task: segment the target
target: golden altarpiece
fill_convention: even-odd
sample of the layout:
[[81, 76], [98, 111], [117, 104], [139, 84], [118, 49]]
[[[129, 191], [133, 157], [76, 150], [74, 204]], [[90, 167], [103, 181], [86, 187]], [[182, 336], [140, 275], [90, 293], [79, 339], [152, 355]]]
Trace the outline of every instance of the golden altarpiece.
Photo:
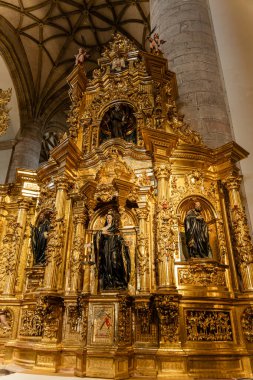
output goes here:
[[[99, 68], [94, 70], [92, 80], [87, 79], [83, 65], [77, 63], [68, 79], [72, 106], [69, 116], [69, 132], [51, 152], [50, 159], [36, 171], [18, 170], [16, 184], [1, 185], [0, 202], [0, 329], [1, 357], [3, 363], [13, 362], [33, 371], [67, 373], [83, 377], [119, 378], [138, 377], [163, 378], [200, 378], [253, 376], [253, 250], [240, 193], [241, 177], [236, 163], [249, 154], [233, 141], [213, 150], [205, 146], [198, 134], [185, 123], [176, 106], [177, 88], [175, 74], [168, 70], [167, 62], [157, 50], [153, 55], [139, 50], [126, 38], [117, 33], [99, 60]], [[105, 220], [110, 215], [117, 219], [117, 232], [115, 238], [119, 256], [125, 250], [129, 256], [120, 256], [121, 265], [114, 256], [112, 282], [117, 277], [120, 285], [108, 285], [104, 279], [107, 274], [105, 267], [101, 268], [100, 246], [96, 247], [96, 239], [105, 228]], [[196, 204], [201, 205], [202, 217], [208, 231], [210, 253], [203, 257], [188, 254], [185, 220]], [[128, 264], [128, 275], [125, 281], [126, 266]]]

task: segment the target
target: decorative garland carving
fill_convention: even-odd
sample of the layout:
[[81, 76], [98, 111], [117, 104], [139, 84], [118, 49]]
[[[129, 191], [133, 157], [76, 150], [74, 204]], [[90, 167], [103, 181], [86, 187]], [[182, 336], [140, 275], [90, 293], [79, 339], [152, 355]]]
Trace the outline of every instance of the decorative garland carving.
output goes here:
[[14, 274], [16, 266], [16, 253], [19, 246], [19, 241], [22, 228], [20, 224], [16, 220], [16, 216], [10, 215], [7, 219], [6, 233], [3, 239], [3, 243], [1, 255], [0, 260], [0, 284], [2, 289], [3, 285], [6, 278]]
[[158, 201], [156, 217], [157, 233], [157, 243], [158, 261], [163, 261], [167, 257], [174, 259], [174, 255], [178, 253], [178, 222], [177, 217], [173, 208], [167, 200], [163, 200], [159, 202]]
[[186, 312], [187, 340], [192, 341], [232, 341], [233, 339], [232, 328], [231, 324], [230, 313], [225, 311], [203, 311], [187, 310]]
[[175, 342], [178, 340], [179, 318], [179, 307], [178, 300], [172, 296], [166, 295], [160, 295], [155, 298], [155, 302], [156, 308], [158, 314], [160, 326], [160, 337], [161, 341], [166, 343], [167, 341], [171, 342]]
[[51, 340], [55, 340], [58, 338], [58, 334], [59, 328], [61, 324], [63, 308], [63, 301], [61, 297], [47, 296], [42, 296], [38, 298], [35, 313], [41, 320], [42, 326], [42, 337]]
[[121, 298], [120, 296], [119, 308], [118, 329], [118, 338], [119, 344], [125, 344], [131, 342], [131, 303], [130, 298], [126, 296], [122, 296]]
[[63, 218], [64, 217], [60, 218], [57, 219], [56, 215], [56, 211], [55, 210], [52, 214], [50, 222], [50, 229], [48, 233], [48, 239], [46, 251], [46, 263], [48, 266], [48, 263], [53, 262], [58, 266], [60, 265], [62, 261], [61, 250], [64, 244], [64, 235], [66, 230], [65, 225]]
[[225, 268], [212, 264], [202, 263], [204, 264], [191, 264], [186, 268], [178, 268], [179, 285], [191, 285], [214, 286], [226, 286], [225, 275]]
[[40, 192], [37, 204], [36, 210], [38, 213], [42, 211], [43, 210], [50, 209], [48, 210], [53, 209], [55, 203], [56, 193], [55, 188], [49, 188], [48, 183], [42, 183], [40, 186]]
[[253, 343], [253, 308], [252, 306], [248, 306], [244, 311], [241, 317], [241, 323], [244, 336], [247, 342], [252, 343]]
[[20, 329], [19, 331], [19, 335], [24, 336], [26, 336], [41, 337], [43, 332], [43, 326], [42, 319], [41, 315], [38, 315], [38, 313], [36, 309], [24, 309], [22, 310], [21, 321]]
[[141, 325], [140, 326], [140, 330], [142, 334], [150, 334], [151, 330], [151, 324], [152, 320], [153, 309], [151, 306], [149, 301], [143, 301], [141, 302], [135, 303], [135, 309], [137, 321], [137, 324]]
[[140, 275], [144, 275], [145, 273], [149, 273], [149, 263], [148, 244], [148, 235], [141, 232], [138, 234], [137, 247], [137, 252], [138, 266], [138, 270]]
[[253, 247], [250, 234], [249, 229], [247, 222], [247, 218], [245, 212], [238, 205], [234, 205], [231, 211], [232, 215], [233, 238], [235, 251], [236, 251], [237, 261], [240, 264], [246, 265], [253, 262]]

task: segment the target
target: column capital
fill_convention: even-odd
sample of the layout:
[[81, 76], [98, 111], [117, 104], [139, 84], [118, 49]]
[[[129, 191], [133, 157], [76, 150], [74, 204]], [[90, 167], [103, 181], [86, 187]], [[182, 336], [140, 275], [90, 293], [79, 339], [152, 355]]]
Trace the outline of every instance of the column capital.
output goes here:
[[148, 207], [144, 207], [146, 208], [140, 208], [136, 209], [136, 213], [139, 219], [147, 219], [149, 214], [149, 210]]
[[29, 209], [32, 202], [32, 199], [30, 198], [23, 197], [19, 197], [18, 199], [18, 203], [19, 209], [29, 210], [27, 209]]
[[154, 167], [154, 173], [157, 179], [163, 179], [161, 178], [169, 179], [171, 172], [171, 165], [168, 163], [156, 163]]
[[224, 186], [225, 185], [228, 190], [235, 190], [239, 191], [240, 190], [240, 186], [242, 181], [242, 176], [228, 175], [230, 176], [226, 177], [223, 181]]
[[54, 177], [54, 182], [57, 190], [65, 190], [67, 191], [73, 184], [73, 180], [68, 177], [67, 175], [63, 174], [61, 175], [57, 175], [59, 176]]

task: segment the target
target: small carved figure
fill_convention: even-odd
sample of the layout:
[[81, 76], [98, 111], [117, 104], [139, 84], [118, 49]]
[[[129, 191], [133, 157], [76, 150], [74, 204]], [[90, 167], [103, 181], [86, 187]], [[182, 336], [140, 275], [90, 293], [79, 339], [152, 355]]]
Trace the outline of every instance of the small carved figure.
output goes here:
[[188, 251], [190, 258], [201, 258], [212, 257], [211, 246], [210, 248], [209, 239], [208, 228], [206, 223], [201, 213], [201, 205], [199, 201], [195, 202], [194, 209], [189, 210], [186, 215], [184, 222], [186, 238], [186, 243]]
[[129, 249], [126, 245], [123, 238], [120, 233], [118, 226], [118, 219], [115, 212], [112, 210], [107, 213], [104, 228], [96, 233], [94, 243], [96, 260], [98, 267], [99, 284], [101, 290], [112, 289], [126, 289], [130, 278], [130, 273], [131, 269]]
[[75, 65], [81, 64], [82, 66], [86, 60], [89, 56], [90, 55], [88, 55], [86, 50], [82, 48], [79, 48], [78, 52], [79, 53], [75, 55]]
[[11, 328], [7, 320], [6, 315], [6, 310], [2, 309], [0, 309], [0, 325], [3, 325], [3, 328], [6, 330], [10, 330]]
[[160, 39], [160, 38], [158, 33], [154, 33], [153, 37], [152, 35], [153, 33], [156, 28], [156, 26], [147, 37], [147, 38], [149, 41], [150, 54], [151, 53], [156, 55], [160, 55], [162, 53], [160, 48], [166, 41]]
[[120, 72], [126, 68], [126, 64], [125, 60], [123, 56], [118, 56], [116, 57], [112, 60], [111, 69], [113, 72]]
[[38, 265], [45, 264], [46, 258], [45, 253], [47, 246], [48, 234], [50, 227], [50, 222], [48, 218], [45, 218], [39, 222], [38, 226], [33, 226], [31, 225], [32, 232], [31, 236], [32, 240], [32, 250], [33, 252], [35, 265]]

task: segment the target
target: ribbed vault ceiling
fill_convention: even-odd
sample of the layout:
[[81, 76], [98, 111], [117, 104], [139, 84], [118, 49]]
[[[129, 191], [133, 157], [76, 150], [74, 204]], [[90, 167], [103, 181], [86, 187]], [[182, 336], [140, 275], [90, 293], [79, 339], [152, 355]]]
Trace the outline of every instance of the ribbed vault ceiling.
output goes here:
[[27, 120], [36, 120], [40, 122], [43, 133], [54, 125], [61, 123], [64, 118], [60, 116], [67, 108], [68, 101], [66, 78], [74, 65], [74, 57], [79, 47], [84, 47], [88, 50], [89, 56], [85, 66], [88, 75], [96, 67], [97, 59], [100, 55], [104, 44], [108, 43], [114, 31], [119, 31], [132, 40], [141, 48], [145, 50], [146, 36], [149, 30], [149, 0], [143, 0], [14, 0], [0, 1], [0, 50], [11, 70], [16, 89], [21, 111], [21, 127], [25, 126]]

